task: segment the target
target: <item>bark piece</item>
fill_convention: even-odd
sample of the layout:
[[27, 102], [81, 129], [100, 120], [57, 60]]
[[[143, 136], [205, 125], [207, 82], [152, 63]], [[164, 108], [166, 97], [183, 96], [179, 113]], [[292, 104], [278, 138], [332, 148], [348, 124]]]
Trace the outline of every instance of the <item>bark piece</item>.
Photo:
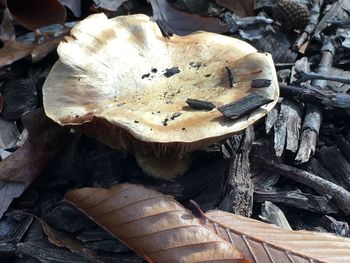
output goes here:
[[234, 120], [250, 113], [262, 106], [271, 102], [273, 101], [269, 98], [263, 95], [256, 92], [254, 92], [241, 99], [231, 103], [221, 106], [217, 108], [223, 115], [230, 118]]
[[323, 146], [319, 151], [317, 155], [317, 157], [325, 167], [331, 174], [340, 184], [342, 186], [349, 191], [350, 187], [350, 165], [347, 161], [335, 146]]
[[300, 192], [301, 191], [270, 191], [254, 190], [254, 201], [259, 203], [263, 202], [268, 201], [280, 204], [289, 207], [293, 207], [304, 210], [316, 213], [331, 214], [339, 213], [336, 206], [324, 196], [317, 196]]
[[[306, 109], [304, 122], [303, 122], [301, 138], [299, 148], [295, 161], [302, 163], [309, 161], [310, 156], [314, 154], [317, 139], [322, 120], [322, 110], [320, 106], [312, 104], [307, 104]], [[333, 43], [331, 39], [327, 39], [324, 43], [322, 47], [322, 57], [318, 69], [317, 73], [327, 73], [329, 69], [332, 66], [334, 50], [335, 48]], [[315, 80], [311, 82], [313, 86], [317, 86], [321, 90], [325, 87], [327, 82], [324, 80]]]
[[220, 203], [219, 208], [222, 210], [250, 217], [252, 213], [253, 203], [253, 184], [251, 178], [249, 156], [253, 141], [254, 137], [254, 131], [253, 126], [246, 129], [245, 136], [242, 138], [238, 148], [233, 154], [230, 161], [230, 165], [225, 185], [225, 191], [223, 199]]
[[276, 156], [280, 157], [283, 153], [285, 148], [293, 152], [296, 152], [298, 148], [299, 138], [299, 132], [301, 125], [302, 107], [299, 103], [289, 100], [284, 100], [281, 104], [280, 112], [274, 125], [274, 132], [275, 130], [274, 139], [274, 147], [276, 152]]
[[205, 101], [201, 100], [193, 99], [188, 98], [186, 101], [190, 108], [194, 109], [203, 110], [209, 110], [209, 111], [215, 108], [216, 107], [213, 103], [209, 101]]
[[304, 184], [310, 187], [315, 189], [317, 192], [329, 195], [334, 199], [334, 201], [338, 206], [344, 213], [349, 214], [350, 212], [350, 192], [340, 186], [326, 180], [313, 174], [297, 168], [280, 163], [276, 163], [276, 162], [272, 160], [268, 160], [261, 158], [255, 160], [259, 162], [268, 170], [277, 172], [281, 175], [290, 179]]

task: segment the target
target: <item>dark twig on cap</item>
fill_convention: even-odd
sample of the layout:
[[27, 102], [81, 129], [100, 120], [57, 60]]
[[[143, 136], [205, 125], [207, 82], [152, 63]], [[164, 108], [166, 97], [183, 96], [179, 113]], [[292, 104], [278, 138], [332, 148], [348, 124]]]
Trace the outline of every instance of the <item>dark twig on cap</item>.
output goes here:
[[211, 102], [207, 101], [200, 100], [188, 98], [186, 101], [186, 102], [190, 108], [200, 110], [209, 110], [209, 111], [215, 108], [217, 106]]
[[260, 107], [273, 101], [273, 100], [263, 95], [256, 92], [254, 92], [247, 96], [234, 102], [218, 107], [218, 110], [225, 116], [230, 118], [234, 120], [240, 117], [250, 113]]

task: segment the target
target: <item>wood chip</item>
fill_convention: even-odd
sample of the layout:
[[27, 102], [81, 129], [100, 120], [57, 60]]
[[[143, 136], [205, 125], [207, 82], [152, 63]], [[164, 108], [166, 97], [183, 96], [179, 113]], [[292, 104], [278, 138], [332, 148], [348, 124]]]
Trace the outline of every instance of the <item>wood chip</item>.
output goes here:
[[251, 88], [262, 88], [269, 87], [271, 84], [271, 80], [267, 79], [255, 79], [251, 81]]
[[250, 113], [255, 110], [261, 106], [271, 102], [273, 101], [269, 98], [256, 92], [255, 92], [241, 99], [231, 103], [218, 107], [218, 110], [225, 116], [230, 118], [234, 120], [240, 117]]
[[209, 110], [209, 111], [215, 108], [216, 106], [212, 102], [200, 100], [188, 98], [186, 101], [186, 102], [190, 108], [200, 110]]

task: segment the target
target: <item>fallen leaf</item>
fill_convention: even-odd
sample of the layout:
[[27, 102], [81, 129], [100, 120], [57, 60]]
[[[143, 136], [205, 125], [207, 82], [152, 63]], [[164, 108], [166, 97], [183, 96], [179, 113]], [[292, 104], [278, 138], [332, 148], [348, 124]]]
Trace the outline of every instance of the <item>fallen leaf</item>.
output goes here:
[[166, 0], [147, 0], [151, 3], [153, 11], [153, 16], [156, 21], [158, 20], [164, 22], [168, 28], [172, 30], [176, 34], [180, 35], [184, 35], [189, 34], [196, 31], [206, 31], [210, 32], [223, 33], [228, 31], [228, 26], [221, 24], [217, 17], [203, 17], [195, 14], [191, 14], [180, 11], [170, 6]]
[[219, 236], [231, 242], [237, 246], [243, 254], [253, 262], [316, 262], [350, 262], [350, 239], [341, 237], [331, 234], [306, 231], [294, 231], [281, 228], [271, 224], [221, 211], [211, 211], [206, 213], [210, 227], [216, 230]]
[[242, 254], [237, 250], [235, 246], [217, 236], [214, 231], [204, 225], [199, 219], [195, 217], [170, 196], [167, 196], [141, 186], [126, 184], [116, 185], [109, 189], [85, 188], [71, 191], [66, 194], [66, 199], [85, 213], [105, 229], [125, 243], [143, 257], [149, 262], [202, 262], [206, 261], [239, 262], [246, 262], [243, 258]]
[[115, 11], [125, 2], [129, 0], [93, 0], [97, 8], [108, 9], [106, 10]]
[[72, 12], [76, 17], [80, 17], [81, 13], [81, 0], [58, 0], [60, 3], [70, 9]]
[[68, 32], [68, 28], [67, 30], [57, 37], [50, 38], [40, 44], [20, 42], [15, 40], [10, 40], [4, 43], [4, 46], [0, 50], [0, 67], [12, 64], [12, 63], [28, 56], [31, 56], [32, 60], [34, 63], [45, 57], [48, 53], [56, 49], [58, 44]]
[[99, 263], [103, 262], [96, 257], [96, 253], [92, 250], [86, 247], [78, 241], [71, 238], [69, 236], [62, 232], [54, 229], [48, 224], [43, 220], [37, 216], [33, 214], [22, 211], [15, 211], [16, 214], [22, 214], [27, 215], [33, 217], [39, 221], [45, 234], [46, 234], [50, 243], [55, 245], [58, 247], [63, 247], [67, 248], [71, 251], [80, 255], [93, 262]]
[[4, 46], [0, 49], [0, 67], [1, 67], [12, 64], [14, 62], [30, 55], [32, 50], [35, 46], [36, 45], [32, 44], [18, 42], [14, 40], [10, 40], [10, 41], [5, 42]]
[[254, 0], [234, 0], [236, 1], [228, 0], [215, 0], [217, 4], [226, 8], [235, 14], [241, 17], [253, 16], [254, 14]]
[[11, 121], [7, 121], [0, 118], [0, 148], [6, 149], [10, 149], [15, 147], [19, 137], [19, 132], [15, 122]]
[[[23, 193], [25, 189], [25, 185], [24, 183], [16, 182], [6, 182], [0, 181], [0, 218], [2, 218], [3, 214], [4, 214], [11, 203], [13, 199], [18, 197]], [[10, 158], [11, 156], [10, 154], [6, 159]], [[0, 164], [4, 162], [3, 160]], [[1, 168], [0, 171], [1, 173]]]
[[[240, 258], [237, 247], [250, 262], [259, 262], [263, 263], [278, 262], [350, 262], [350, 239], [330, 234], [307, 231], [294, 231], [281, 228], [271, 224], [221, 211], [211, 211], [202, 215], [201, 219], [196, 218], [172, 198], [141, 186], [128, 184], [120, 184], [109, 189], [85, 188], [71, 191], [66, 194], [66, 198], [100, 225], [130, 246], [150, 262], [195, 262], [209, 260], [206, 256], [211, 256], [211, 260], [219, 260], [220, 256], [222, 261]], [[229, 242], [234, 246], [228, 247], [222, 240]], [[212, 233], [208, 228], [203, 228], [203, 224], [212, 229]], [[218, 239], [213, 232], [222, 238]]]
[[28, 113], [23, 116], [22, 120], [24, 127], [28, 130], [29, 134], [28, 138], [22, 147], [12, 154], [0, 162], [0, 201], [0, 219], [13, 199], [21, 195], [24, 190], [39, 176], [50, 160], [52, 160], [70, 138], [68, 130], [56, 124], [46, 117], [46, 116], [42, 109], [39, 109]]
[[56, 0], [32, 0], [28, 1], [18, 0], [7, 0], [7, 6], [12, 16], [16, 19], [18, 23], [27, 28], [33, 30], [52, 24], [60, 24], [65, 22], [66, 18], [66, 11], [63, 5]]
[[12, 23], [12, 19], [8, 9], [6, 8], [3, 13], [3, 18], [0, 27], [1, 31], [0, 38], [3, 43], [10, 40], [15, 40], [15, 30]]

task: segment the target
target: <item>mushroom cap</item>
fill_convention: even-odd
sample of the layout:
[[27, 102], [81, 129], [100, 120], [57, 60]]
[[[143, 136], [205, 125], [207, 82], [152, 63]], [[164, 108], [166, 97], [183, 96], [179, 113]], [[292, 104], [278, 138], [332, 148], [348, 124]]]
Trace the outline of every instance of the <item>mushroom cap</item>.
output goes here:
[[[246, 128], [265, 115], [276, 104], [279, 94], [278, 84], [273, 61], [269, 54], [258, 53], [254, 47], [238, 39], [208, 32], [198, 32], [185, 36], [175, 36], [164, 38], [158, 26], [148, 16], [139, 14], [108, 19], [103, 13], [90, 16], [76, 25], [68, 36], [58, 46], [59, 61], [54, 65], [43, 86], [44, 107], [47, 116], [62, 125], [71, 125], [115, 148], [127, 151], [140, 150], [145, 153], [152, 153], [156, 155], [171, 154], [178, 155], [205, 147], [228, 137]], [[232, 120], [222, 115], [216, 108], [208, 111], [190, 109], [185, 102], [187, 98], [209, 101], [213, 102], [217, 107], [232, 102], [248, 95], [253, 91], [261, 93], [274, 101], [236, 120]], [[252, 89], [250, 84], [253, 79], [271, 79], [271, 86], [264, 88]], [[232, 68], [235, 84], [231, 88], [226, 67]]]

